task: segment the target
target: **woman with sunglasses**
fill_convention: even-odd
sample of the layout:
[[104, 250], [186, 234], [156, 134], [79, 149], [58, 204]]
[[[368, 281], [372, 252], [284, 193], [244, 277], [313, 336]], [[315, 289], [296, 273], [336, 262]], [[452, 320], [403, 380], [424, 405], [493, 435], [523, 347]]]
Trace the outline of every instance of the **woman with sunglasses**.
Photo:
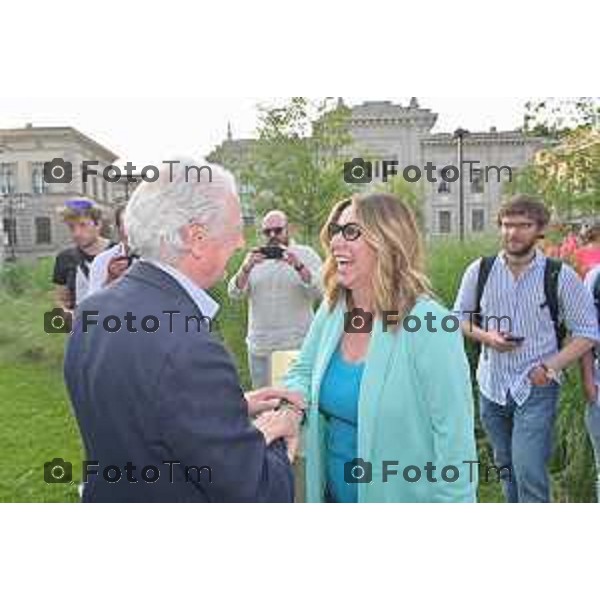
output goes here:
[[475, 502], [477, 474], [472, 392], [469, 368], [459, 327], [448, 312], [435, 302], [423, 270], [422, 243], [413, 214], [398, 198], [388, 195], [360, 196], [337, 204], [321, 235], [327, 257], [324, 269], [325, 300], [308, 335], [299, 358], [286, 378], [286, 387], [302, 394], [308, 407], [305, 433], [307, 502], [369, 503], [376, 502]]

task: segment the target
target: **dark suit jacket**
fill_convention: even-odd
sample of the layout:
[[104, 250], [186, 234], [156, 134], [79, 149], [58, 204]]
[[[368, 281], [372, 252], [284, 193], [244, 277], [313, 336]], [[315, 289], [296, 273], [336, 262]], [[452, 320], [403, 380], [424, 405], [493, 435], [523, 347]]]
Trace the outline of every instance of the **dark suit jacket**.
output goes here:
[[[80, 307], [66, 353], [65, 378], [83, 439], [88, 461], [100, 463], [86, 469], [99, 474], [90, 476], [84, 494], [84, 502], [293, 502], [293, 478], [284, 442], [280, 441], [268, 448], [261, 433], [250, 423], [246, 403], [232, 359], [220, 342], [204, 327], [198, 332], [197, 321], [186, 322], [186, 317], [203, 318], [196, 304], [173, 277], [149, 263], [139, 262], [115, 285], [85, 300]], [[154, 333], [143, 332], [141, 322], [147, 315], [160, 319], [160, 329]], [[123, 324], [119, 332], [111, 333], [104, 329], [103, 320], [113, 314]], [[116, 484], [105, 480], [104, 469], [117, 466], [122, 477]], [[91, 311], [100, 312], [99, 316], [88, 315], [87, 319], [99, 322], [84, 333], [84, 314]], [[129, 313], [134, 314], [137, 333], [129, 332], [125, 317]], [[113, 468], [105, 474], [110, 481], [117, 480], [119, 472]], [[180, 315], [167, 315], [163, 311], [180, 311]], [[160, 471], [158, 482], [150, 483], [157, 475], [154, 467]], [[115, 329], [114, 319], [107, 326]]]

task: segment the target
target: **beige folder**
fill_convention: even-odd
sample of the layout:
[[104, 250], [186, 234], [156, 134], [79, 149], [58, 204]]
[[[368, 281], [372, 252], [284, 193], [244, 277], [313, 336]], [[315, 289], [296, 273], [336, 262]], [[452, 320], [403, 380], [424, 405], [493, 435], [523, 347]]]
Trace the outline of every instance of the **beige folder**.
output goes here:
[[284, 380], [286, 375], [299, 355], [299, 351], [289, 351], [285, 352], [275, 352], [272, 356], [272, 379], [271, 383], [273, 387], [279, 388], [284, 386]]

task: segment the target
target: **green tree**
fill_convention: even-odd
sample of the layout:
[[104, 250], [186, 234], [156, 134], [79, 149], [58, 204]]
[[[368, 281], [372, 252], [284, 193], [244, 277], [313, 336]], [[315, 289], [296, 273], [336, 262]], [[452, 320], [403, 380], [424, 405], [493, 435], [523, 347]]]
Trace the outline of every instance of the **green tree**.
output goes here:
[[539, 98], [527, 100], [525, 107], [524, 128], [526, 132], [543, 135], [560, 137], [567, 134], [580, 127], [597, 127], [600, 123], [600, 97], [568, 97], [566, 98]]
[[375, 186], [374, 191], [391, 194], [403, 200], [411, 209], [415, 215], [420, 227], [424, 228], [424, 219], [425, 217], [423, 208], [424, 200], [424, 191], [421, 183], [415, 183], [407, 182], [401, 175], [389, 179], [387, 183], [380, 183]]
[[509, 192], [523, 192], [541, 195], [554, 208], [557, 214], [565, 218], [598, 213], [600, 208], [600, 98], [555, 98], [532, 100], [525, 105], [525, 130], [528, 134], [549, 136], [554, 142], [552, 146], [538, 153], [531, 165], [521, 171], [507, 188]]
[[292, 97], [279, 106], [259, 106], [259, 116], [258, 139], [250, 151], [244, 176], [254, 190], [256, 208], [262, 212], [275, 208], [285, 211], [292, 222], [296, 224], [306, 240], [311, 240], [323, 224], [334, 203], [350, 194], [351, 188], [345, 183], [343, 175], [344, 151], [351, 143], [352, 139], [349, 131], [349, 109], [333, 98], [314, 100], [302, 97]]

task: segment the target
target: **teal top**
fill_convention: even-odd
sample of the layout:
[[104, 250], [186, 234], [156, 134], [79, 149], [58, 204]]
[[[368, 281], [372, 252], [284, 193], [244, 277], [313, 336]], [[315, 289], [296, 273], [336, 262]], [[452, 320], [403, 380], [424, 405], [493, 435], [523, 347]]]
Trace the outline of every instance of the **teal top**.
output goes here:
[[[469, 367], [465, 352], [462, 333], [446, 331], [441, 322], [452, 314], [433, 299], [422, 297], [416, 304], [410, 315], [421, 320], [423, 326], [416, 332], [384, 330], [381, 318], [374, 319], [373, 331], [360, 388], [360, 398], [358, 403], [357, 458], [372, 464], [371, 483], [356, 484], [359, 503], [383, 503], [476, 502], [477, 470], [468, 461], [477, 461], [474, 427], [474, 402]], [[344, 315], [348, 310], [344, 300], [330, 310], [325, 301], [317, 314], [298, 358], [285, 380], [286, 387], [302, 394], [307, 402], [307, 419], [304, 432], [304, 452], [306, 464], [306, 486], [307, 502], [324, 502], [327, 479], [327, 422], [320, 410], [324, 378], [344, 333]], [[406, 481], [402, 472], [409, 466], [420, 466], [424, 476], [417, 482]], [[454, 467], [460, 471], [456, 481], [445, 480], [440, 476], [446, 467]], [[436, 469], [436, 482], [430, 482], [425, 469], [430, 461]], [[429, 327], [427, 319], [435, 318], [436, 327]], [[386, 469], [399, 475], [384, 476]], [[397, 463], [390, 467], [389, 460]]]
[[339, 346], [331, 360], [322, 383], [320, 399], [320, 411], [326, 420], [326, 466], [328, 491], [332, 501], [340, 503], [358, 503], [357, 485], [346, 481], [345, 466], [357, 458], [358, 407], [361, 383], [365, 365], [347, 362], [344, 358]]

